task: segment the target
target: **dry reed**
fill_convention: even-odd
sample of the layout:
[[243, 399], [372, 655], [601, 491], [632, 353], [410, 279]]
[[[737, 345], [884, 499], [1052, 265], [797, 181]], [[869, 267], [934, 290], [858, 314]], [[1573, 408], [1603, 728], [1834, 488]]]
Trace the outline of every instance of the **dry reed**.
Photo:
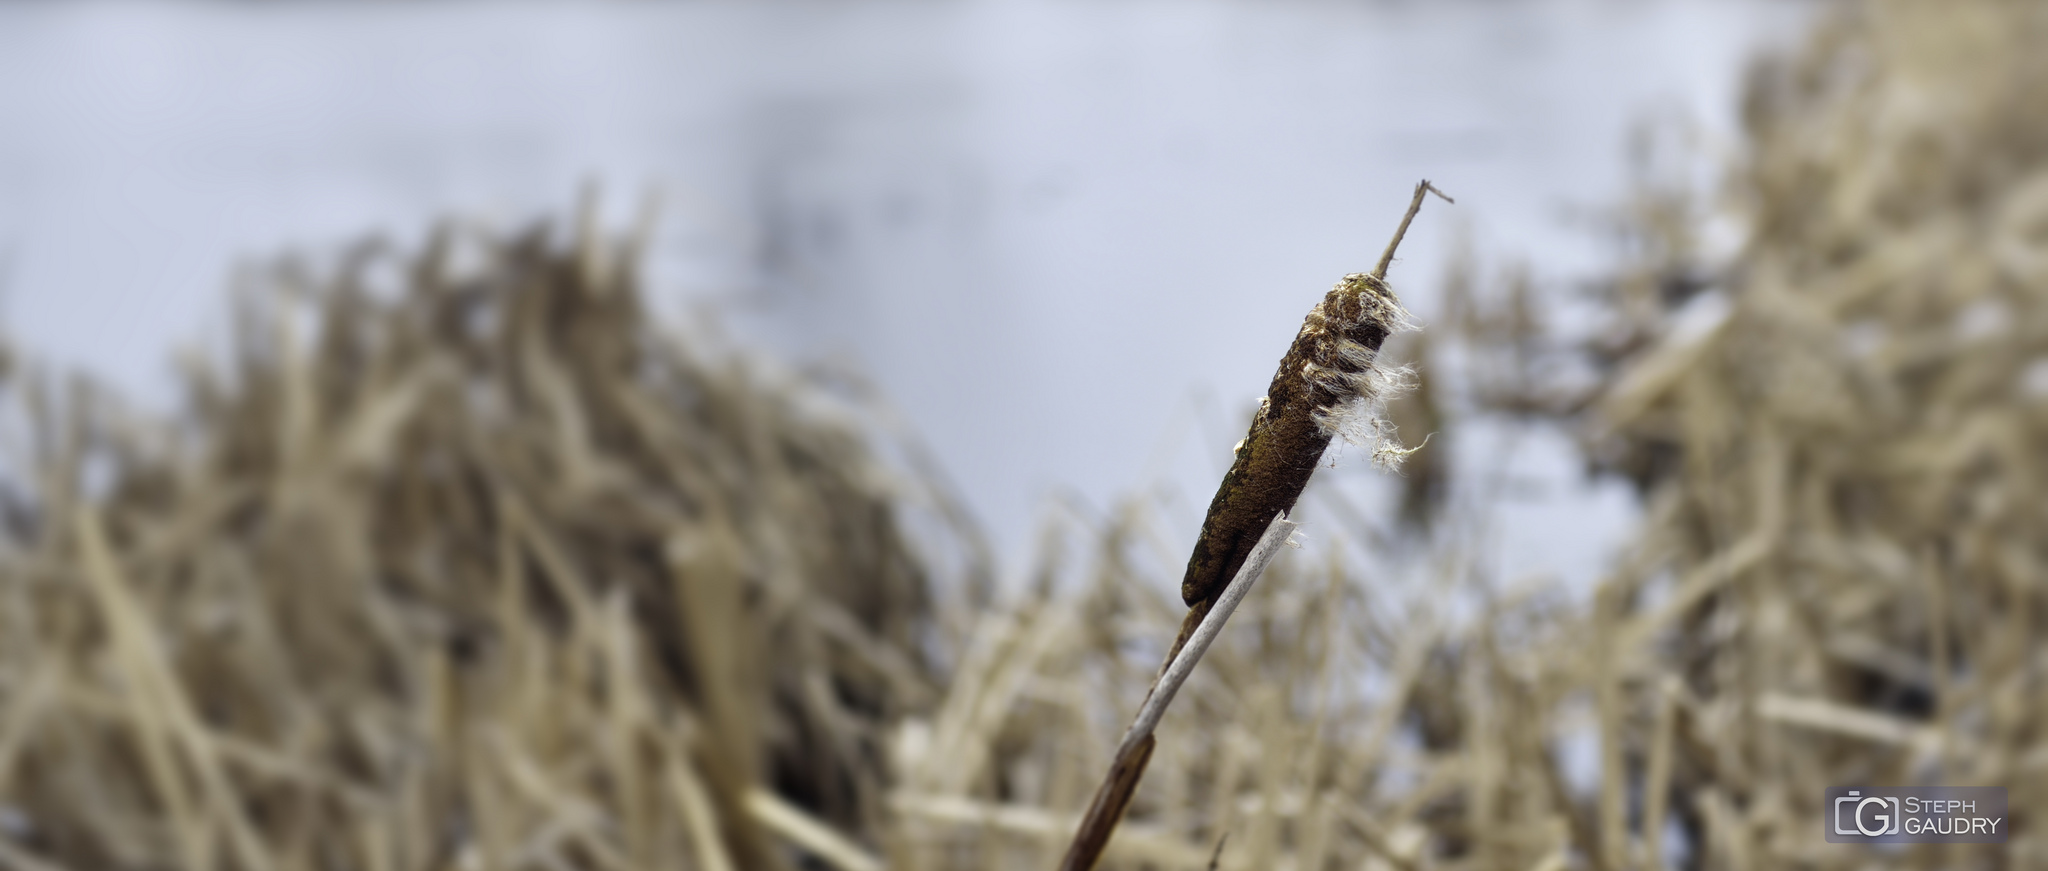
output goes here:
[[1088, 871], [1096, 865], [1139, 782], [1156, 743], [1153, 732], [1163, 712], [1295, 524], [1286, 519], [1335, 435], [1371, 438], [1376, 459], [1401, 457], [1407, 450], [1384, 443], [1382, 411], [1400, 375], [1381, 366], [1377, 358], [1384, 342], [1406, 318], [1384, 277], [1410, 225], [1429, 193], [1452, 202], [1425, 179], [1416, 186], [1411, 202], [1374, 272], [1347, 275], [1311, 311], [1281, 362], [1214, 497], [1196, 541], [1181, 588], [1188, 613], [1152, 687], [1111, 761], [1110, 769], [1083, 816], [1060, 867], [1069, 871]]
[[8, 494], [11, 541], [0, 571], [0, 865], [33, 868], [794, 868], [803, 854], [845, 870], [879, 868], [888, 726], [935, 703], [944, 683], [932, 655], [947, 645], [929, 591], [930, 555], [913, 549], [906, 522], [944, 533], [948, 509], [929, 486], [882, 459], [857, 406], [806, 380], [658, 329], [640, 310], [634, 240], [604, 238], [589, 225], [567, 242], [544, 228], [510, 238], [448, 226], [416, 254], [364, 245], [324, 278], [290, 266], [258, 275], [225, 359], [194, 361], [184, 421], [141, 424], [87, 387], [62, 389], [17, 368], [8, 385], [29, 487]]

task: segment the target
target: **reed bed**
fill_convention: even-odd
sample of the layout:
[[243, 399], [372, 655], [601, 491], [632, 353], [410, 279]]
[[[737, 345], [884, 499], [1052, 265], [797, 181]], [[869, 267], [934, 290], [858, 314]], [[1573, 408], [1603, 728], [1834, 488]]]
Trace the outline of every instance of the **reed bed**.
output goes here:
[[[0, 867], [34, 869], [790, 868], [1039, 869], [1055, 866], [1186, 613], [1174, 585], [1188, 563], [1149, 503], [1051, 516], [1032, 577], [993, 600], [975, 532], [873, 406], [843, 379], [782, 370], [647, 315], [637, 289], [636, 244], [583, 223], [575, 232], [445, 230], [415, 251], [368, 245], [332, 269], [265, 272], [224, 355], [191, 366], [191, 401], [176, 420], [149, 420], [13, 356], [3, 359], [8, 472], [0, 499]], [[1645, 516], [1611, 571], [1588, 588], [1503, 583], [1474, 569], [1487, 542], [1460, 472], [1426, 447], [1384, 510], [1311, 485], [1296, 510], [1313, 544], [1280, 556], [1180, 693], [1099, 867], [1122, 869], [1695, 869], [2022, 868], [2043, 865], [2044, 713], [2042, 453], [2048, 437], [2048, 117], [2033, 109], [2048, 79], [2048, 13], [2033, 3], [1836, 6], [1802, 47], [1759, 65], [1748, 87], [1745, 142], [1722, 203], [1648, 186], [1622, 217], [1633, 258], [1592, 296], [1601, 329], [1567, 334], [1542, 315], [1584, 303], [1520, 280], [1464, 282], [1449, 315], [1388, 355], [1422, 362], [1422, 388], [1388, 410], [1413, 439], [1483, 414], [1571, 427], [1600, 471], [1632, 482]], [[2014, 811], [2010, 844], [1873, 850], [1821, 841], [1825, 786], [1919, 784], [2007, 786]], [[1743, 242], [1717, 255], [1700, 243], [1710, 213], [1732, 218]]]
[[871, 835], [883, 829], [887, 729], [907, 711], [929, 708], [945, 687], [933, 656], [947, 647], [927, 571], [945, 561], [912, 545], [909, 527], [971, 562], [976, 546], [938, 491], [891, 462], [846, 391], [716, 350], [716, 343], [663, 332], [640, 308], [633, 239], [610, 237], [585, 229], [501, 236], [450, 226], [414, 252], [367, 244], [324, 273], [285, 266], [252, 277], [227, 353], [191, 363], [187, 412], [175, 423], [140, 423], [87, 385], [54, 383], [16, 366], [7, 385], [20, 475], [6, 501], [11, 535], [0, 578], [0, 866], [26, 868], [776, 868], [800, 853], [831, 857], [839, 868], [878, 867]]
[[[1647, 514], [1618, 568], [1598, 586], [1584, 644], [1605, 664], [1588, 683], [1599, 719], [1601, 784], [1583, 848], [1608, 867], [1650, 862], [1675, 836], [1702, 868], [2036, 867], [2048, 856], [2039, 827], [2044, 740], [2043, 549], [2044, 354], [2048, 345], [2048, 119], [2035, 109], [2048, 69], [2036, 48], [2048, 33], [2048, 11], [2034, 3], [1976, 2], [1933, 7], [1900, 2], [1838, 7], [1800, 51], [1759, 64], [1747, 89], [1745, 154], [1729, 175], [1724, 206], [1745, 233], [1732, 257], [1704, 252], [1702, 227], [1713, 208], [1669, 187], [1646, 187], [1623, 217], [1636, 260], [1595, 296], [1609, 322], [1587, 341], [1513, 327], [1509, 298], [1470, 308], [1484, 346], [1503, 349], [1475, 368], [1499, 407], [1566, 421], [1579, 429], [1597, 466], [1635, 482]], [[1922, 846], [1883, 854], [1821, 842], [1823, 788], [1855, 784], [2004, 786], [2011, 791], [2012, 841], [2004, 846]], [[1579, 383], [1517, 381], [1516, 371], [1592, 372]]]

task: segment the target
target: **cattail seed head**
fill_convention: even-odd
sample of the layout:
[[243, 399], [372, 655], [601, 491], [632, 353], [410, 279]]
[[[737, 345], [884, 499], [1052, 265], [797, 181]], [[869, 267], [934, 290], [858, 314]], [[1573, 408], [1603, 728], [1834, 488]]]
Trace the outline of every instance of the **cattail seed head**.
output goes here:
[[1292, 508], [1332, 439], [1337, 436], [1372, 449], [1376, 463], [1396, 463], [1404, 450], [1391, 440], [1392, 430], [1381, 415], [1386, 399], [1406, 381], [1405, 370], [1388, 371], [1377, 365], [1378, 353], [1388, 335], [1410, 326], [1409, 318], [1381, 277], [1355, 272], [1340, 280], [1308, 314], [1282, 362], [1211, 505], [1182, 584], [1183, 599], [1191, 605], [1207, 600], [1227, 583], [1274, 515]]

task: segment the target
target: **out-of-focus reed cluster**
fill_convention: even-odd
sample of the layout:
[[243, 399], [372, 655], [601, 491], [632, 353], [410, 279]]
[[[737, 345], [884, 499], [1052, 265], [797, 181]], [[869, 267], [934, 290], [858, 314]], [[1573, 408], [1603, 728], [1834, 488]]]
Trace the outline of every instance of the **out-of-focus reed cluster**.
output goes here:
[[[86, 387], [56, 385], [17, 366], [6, 385], [19, 466], [6, 502], [11, 537], [0, 579], [0, 866], [81, 868], [777, 867], [788, 838], [818, 851], [866, 855], [837, 833], [881, 831], [888, 731], [909, 711], [928, 709], [945, 689], [933, 657], [948, 644], [929, 593], [932, 556], [910, 548], [907, 523], [945, 539], [951, 510], [916, 478], [891, 470], [850, 404], [814, 382], [664, 331], [641, 310], [634, 244], [586, 228], [569, 239], [544, 230], [508, 237], [449, 227], [414, 252], [364, 245], [323, 276], [283, 267], [258, 278], [225, 355], [191, 361], [189, 406], [177, 422], [141, 423]], [[971, 536], [954, 536], [954, 554], [973, 554]]]

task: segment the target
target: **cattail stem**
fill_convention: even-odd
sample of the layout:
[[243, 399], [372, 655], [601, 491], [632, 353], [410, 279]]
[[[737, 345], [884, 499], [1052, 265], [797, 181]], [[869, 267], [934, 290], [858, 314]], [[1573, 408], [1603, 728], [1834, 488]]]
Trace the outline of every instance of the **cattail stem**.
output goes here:
[[1094, 867], [1130, 800], [1156, 742], [1154, 732], [1165, 711], [1233, 613], [1297, 525], [1280, 513], [1273, 518], [1249, 558], [1153, 683], [1139, 711], [1120, 742], [1109, 771], [1082, 820], [1060, 866], [1061, 871], [1087, 871]]
[[1394, 258], [1396, 251], [1413, 219], [1418, 213], [1427, 194], [1434, 194], [1448, 203], [1455, 204], [1455, 200], [1434, 187], [1427, 179], [1419, 182], [1415, 189], [1411, 202], [1387, 248], [1372, 273], [1374, 278], [1384, 280]]

